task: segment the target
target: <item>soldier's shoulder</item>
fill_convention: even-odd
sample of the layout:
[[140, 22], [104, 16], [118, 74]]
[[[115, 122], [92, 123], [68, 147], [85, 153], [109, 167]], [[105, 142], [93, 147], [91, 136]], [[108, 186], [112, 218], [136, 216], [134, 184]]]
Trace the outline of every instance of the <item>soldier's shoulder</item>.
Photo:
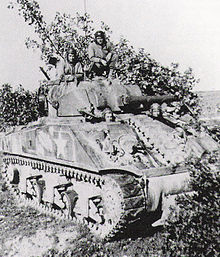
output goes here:
[[106, 42], [106, 47], [107, 49], [111, 49], [113, 45], [113, 44], [109, 41]]

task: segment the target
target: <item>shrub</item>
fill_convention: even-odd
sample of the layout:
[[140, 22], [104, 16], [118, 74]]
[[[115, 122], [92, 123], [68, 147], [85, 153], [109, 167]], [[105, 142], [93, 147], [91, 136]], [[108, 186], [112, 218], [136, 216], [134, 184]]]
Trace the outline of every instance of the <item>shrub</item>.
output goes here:
[[164, 253], [167, 256], [210, 256], [218, 256], [219, 252], [219, 224], [220, 204], [219, 191], [220, 181], [219, 172], [214, 164], [219, 158], [215, 155], [210, 155], [203, 159], [191, 160], [189, 163], [191, 178], [191, 184], [194, 194], [190, 195], [185, 195], [177, 199], [177, 203], [180, 208], [179, 213], [173, 212], [172, 217], [166, 227], [165, 239], [166, 243], [163, 249]]
[[212, 126], [212, 124], [210, 127], [209, 125], [207, 130], [209, 134], [210, 134], [213, 139], [219, 143], [220, 143], [220, 127], [217, 125]]
[[1, 129], [6, 126], [24, 125], [31, 121], [36, 120], [37, 120], [38, 116], [39, 116], [38, 107], [38, 103], [37, 94], [24, 89], [21, 85], [17, 88], [13, 90], [12, 86], [8, 84], [3, 84], [0, 88], [0, 115], [1, 119], [0, 121]]

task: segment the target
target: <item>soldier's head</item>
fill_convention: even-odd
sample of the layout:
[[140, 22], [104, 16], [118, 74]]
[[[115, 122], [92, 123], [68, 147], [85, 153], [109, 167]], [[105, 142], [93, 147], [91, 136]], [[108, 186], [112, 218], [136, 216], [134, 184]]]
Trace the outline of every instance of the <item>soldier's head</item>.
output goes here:
[[115, 117], [113, 113], [110, 108], [106, 108], [103, 112], [103, 117], [106, 122], [110, 122], [115, 120]]
[[94, 35], [96, 44], [102, 45], [106, 43], [106, 37], [104, 32], [102, 31], [97, 31]]
[[66, 57], [68, 62], [70, 63], [74, 63], [77, 59], [77, 50], [76, 52], [75, 48], [71, 47], [67, 52], [67, 53]]

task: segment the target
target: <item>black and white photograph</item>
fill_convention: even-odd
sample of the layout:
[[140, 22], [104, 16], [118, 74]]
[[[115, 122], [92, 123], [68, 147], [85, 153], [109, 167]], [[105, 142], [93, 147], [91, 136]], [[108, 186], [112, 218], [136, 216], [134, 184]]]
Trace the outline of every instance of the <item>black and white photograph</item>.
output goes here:
[[220, 255], [219, 241], [220, 183], [220, 0], [214, 0], [5, 0], [1, 0], [0, 9], [0, 241], [0, 257], [199, 257], [216, 257]]

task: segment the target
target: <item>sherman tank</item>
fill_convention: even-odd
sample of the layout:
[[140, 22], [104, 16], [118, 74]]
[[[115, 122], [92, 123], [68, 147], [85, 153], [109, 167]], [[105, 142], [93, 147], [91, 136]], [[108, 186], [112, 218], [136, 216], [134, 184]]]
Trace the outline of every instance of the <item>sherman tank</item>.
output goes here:
[[[94, 234], [101, 238], [108, 238], [122, 235], [138, 225], [157, 225], [162, 224], [168, 213], [170, 204], [177, 194], [190, 191], [189, 180], [189, 173], [184, 164], [186, 159], [192, 156], [201, 157], [208, 151], [214, 151], [218, 149], [217, 143], [204, 132], [186, 131], [184, 127], [184, 120], [175, 119], [175, 104], [178, 100], [172, 95], [157, 95], [153, 96], [143, 95], [139, 87], [134, 85], [124, 85], [116, 79], [112, 80], [99, 78], [88, 81], [83, 81], [78, 84], [73, 82], [53, 86], [50, 90], [48, 95], [49, 107], [48, 116], [40, 118], [36, 121], [24, 126], [13, 127], [0, 138], [0, 145], [3, 161], [2, 174], [17, 200], [55, 217], [85, 224], [89, 227]], [[173, 108], [172, 115], [168, 111]]]

